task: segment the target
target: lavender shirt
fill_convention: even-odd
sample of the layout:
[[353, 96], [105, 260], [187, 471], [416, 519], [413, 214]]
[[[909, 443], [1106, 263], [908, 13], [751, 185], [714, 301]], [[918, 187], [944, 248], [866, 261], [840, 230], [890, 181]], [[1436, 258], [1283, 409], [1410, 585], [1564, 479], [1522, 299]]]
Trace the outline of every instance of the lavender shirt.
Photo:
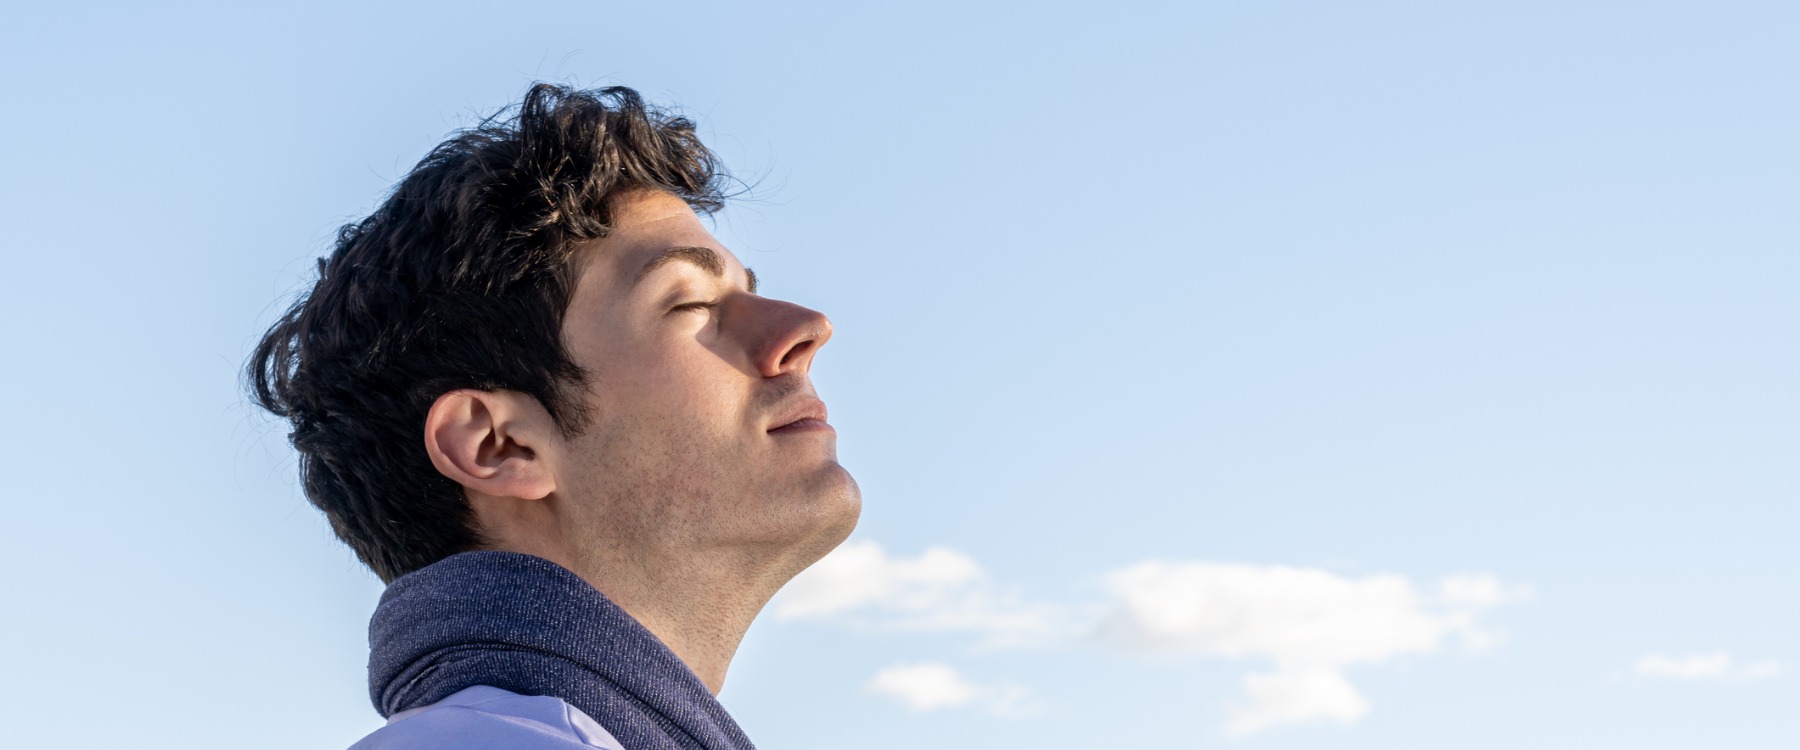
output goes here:
[[472, 750], [478, 748], [507, 748], [511, 750], [577, 750], [593, 748], [625, 750], [610, 733], [582, 711], [556, 697], [519, 695], [496, 687], [476, 686], [461, 690], [438, 702], [393, 714], [386, 725], [352, 746], [350, 750]]

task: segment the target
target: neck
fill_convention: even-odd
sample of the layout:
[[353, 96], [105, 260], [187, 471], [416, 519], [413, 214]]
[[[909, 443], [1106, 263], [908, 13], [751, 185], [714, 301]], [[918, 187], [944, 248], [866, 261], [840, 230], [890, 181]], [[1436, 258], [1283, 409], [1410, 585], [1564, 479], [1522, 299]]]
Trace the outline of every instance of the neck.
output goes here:
[[722, 689], [732, 658], [753, 620], [787, 577], [775, 581], [771, 575], [754, 576], [729, 571], [757, 570], [760, 566], [742, 564], [702, 564], [691, 557], [647, 563], [642, 556], [599, 559], [588, 556], [578, 557], [547, 548], [522, 548], [506, 545], [511, 550], [544, 558], [574, 572], [639, 622], [675, 654], [716, 697]]
[[[545, 514], [554, 511], [535, 504], [490, 505], [485, 498], [473, 498], [492, 548], [527, 554], [549, 560], [576, 574], [643, 625], [677, 656], [716, 697], [722, 689], [731, 660], [757, 613], [788, 580], [831, 548], [814, 545], [789, 545], [771, 557], [767, 545], [703, 551], [663, 548], [626, 537], [583, 532], [585, 525], [558, 518], [514, 518], [496, 511]], [[560, 530], [545, 535], [540, 529]]]
[[[692, 568], [673, 575], [650, 574], [643, 568], [626, 569], [613, 564], [570, 568], [643, 625], [680, 658], [715, 696], [721, 691], [734, 654], [756, 615], [775, 591], [771, 588], [765, 592], [734, 576], [697, 574]], [[674, 566], [658, 566], [656, 570], [673, 570]]]

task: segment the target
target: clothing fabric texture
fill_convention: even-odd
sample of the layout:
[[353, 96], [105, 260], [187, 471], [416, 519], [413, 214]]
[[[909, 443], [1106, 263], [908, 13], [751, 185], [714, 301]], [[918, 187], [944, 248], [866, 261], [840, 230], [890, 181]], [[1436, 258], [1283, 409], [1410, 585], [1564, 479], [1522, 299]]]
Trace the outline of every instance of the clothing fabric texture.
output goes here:
[[394, 714], [385, 725], [352, 746], [349, 750], [466, 750], [502, 748], [506, 750], [626, 750], [615, 738], [589, 716], [558, 698], [547, 696], [524, 696], [489, 686], [467, 688], [429, 706], [411, 709]]
[[753, 744], [695, 674], [653, 634], [579, 576], [545, 559], [511, 552], [479, 551], [457, 554], [395, 580], [384, 593], [370, 624], [370, 688], [373, 704], [384, 717], [435, 704], [472, 686], [490, 686], [523, 696], [554, 696], [594, 720], [629, 750], [754, 750]]

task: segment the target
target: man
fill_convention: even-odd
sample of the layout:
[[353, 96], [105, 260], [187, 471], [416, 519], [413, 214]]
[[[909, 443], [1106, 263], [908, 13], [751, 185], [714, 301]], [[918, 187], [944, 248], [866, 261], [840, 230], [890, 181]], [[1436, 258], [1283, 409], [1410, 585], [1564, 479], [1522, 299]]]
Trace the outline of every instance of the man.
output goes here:
[[715, 698], [748, 624], [777, 589], [848, 536], [860, 511], [860, 490], [836, 460], [835, 435], [808, 378], [812, 361], [833, 331], [824, 315], [758, 294], [755, 276], [697, 218], [722, 206], [725, 175], [688, 120], [659, 111], [622, 86], [592, 92], [539, 84], [508, 119], [493, 118], [438, 145], [370, 216], [343, 229], [313, 288], [265, 335], [247, 368], [258, 403], [291, 422], [305, 491], [337, 533], [389, 585], [371, 623], [370, 696], [389, 723], [356, 745], [357, 750], [516, 748], [737, 749], [752, 746]]

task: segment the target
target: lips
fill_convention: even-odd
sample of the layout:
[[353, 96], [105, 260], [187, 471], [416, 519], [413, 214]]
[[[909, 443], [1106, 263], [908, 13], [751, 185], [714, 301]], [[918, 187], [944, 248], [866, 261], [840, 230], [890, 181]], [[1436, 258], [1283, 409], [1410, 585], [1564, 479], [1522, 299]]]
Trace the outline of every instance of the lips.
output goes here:
[[771, 430], [769, 434], [786, 434], [817, 431], [830, 431], [834, 432], [834, 428], [824, 421], [809, 418], [796, 421]]
[[770, 433], [785, 433], [832, 429], [827, 422], [827, 414], [825, 404], [820, 400], [813, 397], [796, 402], [771, 422], [776, 426], [769, 428]]

